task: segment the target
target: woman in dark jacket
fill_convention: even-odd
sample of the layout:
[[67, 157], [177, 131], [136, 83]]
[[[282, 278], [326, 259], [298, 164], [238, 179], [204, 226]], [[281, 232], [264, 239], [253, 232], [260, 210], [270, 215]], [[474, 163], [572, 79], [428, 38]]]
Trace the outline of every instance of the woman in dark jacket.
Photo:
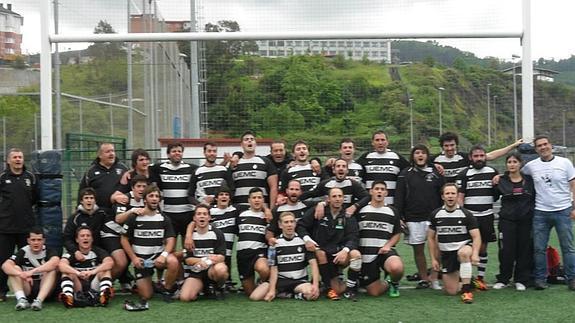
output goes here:
[[496, 187], [501, 197], [501, 209], [499, 213], [499, 254], [500, 272], [497, 276], [497, 282], [492, 288], [501, 289], [507, 287], [513, 276], [516, 290], [523, 291], [531, 275], [533, 261], [532, 236], [532, 222], [535, 200], [535, 194], [532, 176], [521, 174], [522, 159], [519, 154], [513, 153], [506, 157], [506, 166], [507, 170], [501, 177]]

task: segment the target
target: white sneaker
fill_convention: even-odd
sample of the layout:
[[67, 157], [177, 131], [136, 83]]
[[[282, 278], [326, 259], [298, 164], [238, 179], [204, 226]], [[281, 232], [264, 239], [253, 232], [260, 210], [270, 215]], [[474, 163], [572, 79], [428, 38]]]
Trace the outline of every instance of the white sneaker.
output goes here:
[[439, 281], [438, 280], [435, 280], [431, 281], [431, 288], [434, 290], [442, 290], [442, 287]]
[[517, 282], [516, 284], [515, 282], [515, 287], [517, 291], [524, 291], [526, 290], [526, 286], [524, 284]]
[[30, 308], [30, 304], [26, 298], [22, 297], [23, 298], [18, 299], [15, 308], [18, 311], [24, 310]]
[[509, 285], [499, 282], [497, 282], [497, 283], [493, 285], [493, 289], [499, 290], [502, 289], [506, 288]]

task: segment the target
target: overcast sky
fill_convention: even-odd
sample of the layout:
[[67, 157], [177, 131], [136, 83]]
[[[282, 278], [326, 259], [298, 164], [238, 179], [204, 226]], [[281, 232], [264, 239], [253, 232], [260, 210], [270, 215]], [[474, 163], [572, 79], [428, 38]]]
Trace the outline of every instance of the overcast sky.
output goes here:
[[[214, 22], [224, 19], [238, 21], [243, 31], [305, 31], [309, 30], [350, 31], [387, 31], [392, 32], [427, 31], [477, 31], [482, 30], [505, 31], [521, 29], [521, 0], [337, 0], [196, 0], [201, 23]], [[541, 57], [560, 59], [575, 55], [574, 21], [575, 0], [532, 0], [533, 59]], [[59, 33], [64, 34], [91, 33], [99, 20], [107, 20], [119, 32], [126, 32], [126, 0], [59, 0]], [[494, 56], [509, 60], [512, 54], [522, 54], [518, 39], [490, 40], [439, 40], [443, 44], [448, 44], [473, 53], [480, 57]], [[39, 3], [46, 0], [3, 0], [13, 4], [13, 10], [24, 16], [23, 37], [23, 52], [35, 53], [40, 51], [39, 24]], [[158, 0], [158, 11], [165, 20], [190, 20], [190, 0]], [[132, 0], [132, 13], [141, 13], [142, 5], [148, 0]], [[62, 49], [86, 47], [79, 44], [61, 44]]]

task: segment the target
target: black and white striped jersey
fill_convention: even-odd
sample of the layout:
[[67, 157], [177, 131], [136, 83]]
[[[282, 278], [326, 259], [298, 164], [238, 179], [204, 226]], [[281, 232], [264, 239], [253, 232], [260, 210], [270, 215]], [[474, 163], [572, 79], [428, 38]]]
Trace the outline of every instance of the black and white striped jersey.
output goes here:
[[435, 231], [437, 236], [438, 246], [440, 251], [456, 251], [472, 241], [469, 231], [474, 229], [478, 229], [477, 221], [473, 215], [469, 211], [459, 207], [453, 211], [449, 211], [443, 207], [433, 211], [430, 221], [430, 229]]
[[348, 163], [348, 178], [354, 179], [355, 180], [363, 184], [364, 182], [363, 175], [364, 177], [364, 170], [362, 166], [358, 163], [354, 161], [352, 161]]
[[223, 233], [226, 243], [226, 256], [232, 256], [233, 244], [238, 231], [238, 225], [237, 221], [239, 213], [239, 210], [233, 206], [229, 206], [223, 210], [217, 207], [210, 208], [211, 219], [211, 223], [213, 227], [218, 229]]
[[268, 228], [268, 231], [274, 232], [274, 236], [278, 236], [281, 234], [281, 230], [278, 224], [279, 219], [279, 215], [284, 212], [292, 212], [295, 216], [297, 222], [303, 217], [305, 213], [314, 203], [310, 202], [310, 203], [298, 201], [297, 203], [293, 205], [289, 204], [285, 204], [277, 206], [272, 209], [272, 213], [273, 217]]
[[202, 203], [205, 197], [210, 195], [215, 197], [218, 189], [223, 185], [225, 185], [229, 188], [233, 188], [233, 183], [230, 170], [226, 167], [221, 165], [207, 166], [204, 165], [197, 168], [191, 180], [189, 196], [194, 197], [198, 202]]
[[310, 191], [302, 194], [300, 198], [302, 200], [319, 197], [325, 197], [328, 195], [331, 188], [339, 188], [343, 191], [344, 197], [344, 207], [346, 208], [364, 199], [365, 202], [364, 207], [369, 199], [369, 194], [362, 184], [350, 178], [346, 178], [342, 180], [333, 177], [330, 179], [324, 180], [316, 187]]
[[91, 250], [87, 254], [83, 252], [84, 260], [78, 261], [74, 255], [69, 253], [65, 253], [61, 258], [66, 259], [69, 261], [70, 266], [79, 271], [87, 271], [92, 270], [99, 266], [103, 261], [106, 257], [110, 257], [109, 253], [103, 249], [96, 246], [92, 246]]
[[235, 204], [240, 204], [247, 205], [248, 203], [249, 191], [256, 186], [262, 189], [265, 200], [269, 203], [269, 190], [267, 182], [268, 177], [276, 174], [275, 166], [265, 157], [255, 156], [249, 159], [243, 158], [239, 159], [237, 166], [232, 171], [232, 176], [235, 188], [234, 201]]
[[[52, 249], [48, 249], [45, 245], [39, 253], [33, 253], [29, 245], [26, 245], [18, 250], [10, 259], [24, 271], [28, 271], [33, 269], [39, 267], [48, 261], [53, 257], [57, 257], [59, 256], [58, 252]], [[37, 273], [31, 277], [36, 280], [42, 278], [42, 273]]]
[[160, 253], [164, 251], [164, 243], [167, 238], [174, 237], [176, 236], [170, 219], [159, 212], [153, 215], [143, 215], [132, 217], [124, 224], [123, 228], [125, 232], [123, 234], [129, 238], [134, 253], [141, 259], [155, 259]]
[[321, 175], [314, 172], [310, 163], [303, 165], [295, 165], [284, 170], [281, 175], [279, 183], [279, 191], [284, 192], [287, 187], [289, 182], [293, 179], [298, 180], [301, 185], [302, 192], [306, 192], [310, 190], [314, 187], [319, 184], [322, 179]]
[[197, 167], [196, 165], [189, 164], [182, 162], [178, 165], [174, 165], [169, 162], [151, 166], [150, 170], [156, 174], [159, 180], [158, 185], [162, 192], [163, 204], [162, 211], [169, 213], [184, 213], [193, 211], [194, 207], [190, 202], [188, 198], [188, 194], [192, 177]]
[[296, 234], [293, 238], [289, 239], [280, 234], [275, 245], [276, 253], [275, 259], [271, 261], [272, 266], [277, 266], [279, 279], [308, 280], [307, 269], [308, 264], [311, 259], [315, 259], [315, 255], [311, 252], [308, 252], [305, 247], [305, 241]]
[[377, 259], [380, 248], [384, 246], [393, 236], [400, 233], [400, 215], [392, 208], [387, 206], [379, 207], [373, 207], [371, 204], [362, 208], [358, 213], [357, 217], [359, 229], [359, 247], [362, 257], [362, 262], [366, 263], [370, 263]]
[[194, 250], [187, 250], [186, 253], [185, 258], [195, 257], [196, 258], [200, 258], [215, 254], [224, 255], [225, 257], [226, 249], [225, 240], [224, 236], [222, 232], [216, 228], [210, 225], [208, 231], [205, 233], [200, 233], [195, 230], [192, 235], [192, 238], [194, 242]]
[[264, 212], [260, 211], [256, 212], [249, 209], [248, 210], [241, 212], [238, 218], [238, 240], [237, 249], [238, 251], [250, 249], [255, 250], [265, 248], [267, 247], [265, 236], [267, 225]]
[[470, 166], [458, 175], [458, 182], [460, 182], [459, 192], [465, 194], [464, 203], [463, 207], [470, 211], [473, 215], [478, 217], [483, 216], [487, 216], [493, 214], [493, 203], [497, 200], [498, 195], [491, 180], [499, 173], [493, 167], [486, 166], [478, 170]]
[[387, 185], [388, 195], [385, 199], [385, 203], [388, 205], [393, 205], [397, 178], [401, 170], [409, 166], [409, 164], [405, 158], [398, 154], [388, 149], [385, 153], [372, 152], [362, 155], [357, 162], [363, 166], [364, 172], [364, 182], [367, 189], [371, 188], [373, 181], [378, 180], [384, 180]]
[[448, 157], [443, 153], [439, 155], [434, 158], [433, 163], [441, 165], [444, 169], [444, 177], [446, 183], [452, 182], [456, 182], [458, 174], [468, 167], [470, 163], [468, 154], [458, 152], [452, 157]]
[[140, 207], [138, 208], [144, 207], [144, 199], [141, 199], [138, 201], [135, 199], [132, 191], [125, 195], [130, 199], [127, 205], [116, 203], [114, 206], [114, 214], [107, 214], [105, 222], [100, 231], [100, 235], [102, 239], [109, 238], [116, 238], [120, 236], [123, 230], [122, 225], [115, 221], [115, 216], [122, 213], [126, 212], [130, 209]]

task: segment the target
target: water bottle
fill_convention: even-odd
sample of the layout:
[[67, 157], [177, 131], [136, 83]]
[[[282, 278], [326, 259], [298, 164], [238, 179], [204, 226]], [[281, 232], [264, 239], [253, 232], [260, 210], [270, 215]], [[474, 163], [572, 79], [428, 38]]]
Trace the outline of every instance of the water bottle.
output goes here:
[[273, 266], [275, 265], [276, 255], [276, 250], [275, 246], [270, 246], [269, 245], [267, 254], [268, 264], [269, 266]]

